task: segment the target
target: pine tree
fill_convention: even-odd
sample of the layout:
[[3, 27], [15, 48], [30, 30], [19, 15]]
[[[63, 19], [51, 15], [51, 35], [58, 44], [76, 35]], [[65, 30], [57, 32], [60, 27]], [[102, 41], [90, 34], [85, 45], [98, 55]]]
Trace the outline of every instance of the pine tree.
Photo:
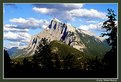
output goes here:
[[47, 39], [46, 38], [42, 38], [38, 47], [37, 48], [36, 52], [35, 50], [35, 55], [33, 56], [33, 60], [34, 64], [36, 64], [40, 65], [46, 69], [50, 69], [52, 67], [52, 63], [51, 59], [52, 61], [51, 54], [50, 46]]
[[108, 10], [108, 16], [107, 14], [108, 19], [104, 22], [102, 28], [106, 30], [106, 33], [102, 33], [103, 38], [104, 36], [108, 36], [107, 40], [106, 38], [108, 44], [112, 47], [111, 50], [106, 53], [103, 59], [103, 62], [106, 63], [107, 66], [105, 68], [105, 72], [107, 72], [109, 76], [114, 77], [118, 76], [117, 75], [117, 29], [116, 20], [115, 16], [117, 15], [114, 14], [114, 10], [110, 9], [106, 9]]
[[106, 38], [108, 44], [111, 46], [112, 46], [112, 50], [116, 50], [117, 48], [117, 26], [115, 22], [116, 20], [115, 16], [117, 15], [114, 14], [114, 10], [110, 9], [106, 9], [108, 10], [108, 16], [107, 14], [108, 19], [104, 22], [102, 28], [104, 28], [106, 31], [106, 33], [102, 33], [102, 36], [108, 36], [107, 40]]

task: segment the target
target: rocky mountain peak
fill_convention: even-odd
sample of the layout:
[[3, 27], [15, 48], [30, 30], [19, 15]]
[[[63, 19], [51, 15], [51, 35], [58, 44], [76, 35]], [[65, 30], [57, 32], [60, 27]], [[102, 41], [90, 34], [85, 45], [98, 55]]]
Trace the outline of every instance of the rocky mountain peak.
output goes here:
[[[27, 48], [24, 49], [23, 56], [30, 56], [34, 54], [35, 52], [35, 51], [39, 45], [41, 40], [44, 38], [48, 40], [48, 42], [50, 42], [56, 40], [66, 44], [72, 47], [77, 49], [78, 50], [82, 52], [86, 51], [87, 53], [91, 53], [93, 52], [93, 48], [92, 50], [91, 47], [96, 46], [96, 49], [100, 49], [100, 50], [102, 49], [102, 52], [100, 53], [102, 53], [107, 50], [104, 48], [103, 50], [100, 46], [105, 46], [106, 44], [101, 40], [89, 32], [76, 28], [75, 28], [72, 26], [68, 24], [64, 23], [63, 23], [57, 19], [55, 18], [53, 19], [52, 19], [48, 27], [38, 34], [33, 36], [32, 37], [30, 43]], [[101, 45], [99, 46], [97, 45]]]
[[50, 25], [47, 27], [50, 29], [56, 30], [57, 29], [61, 31], [62, 34], [64, 31], [75, 31], [75, 28], [68, 24], [64, 23], [63, 23], [59, 20], [57, 18], [53, 18], [55, 19], [52, 19]]

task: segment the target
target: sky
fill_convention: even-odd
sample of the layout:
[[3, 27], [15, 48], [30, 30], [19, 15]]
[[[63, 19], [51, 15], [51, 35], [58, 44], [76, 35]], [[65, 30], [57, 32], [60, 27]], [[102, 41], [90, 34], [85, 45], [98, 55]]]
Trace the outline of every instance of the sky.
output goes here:
[[29, 43], [31, 39], [31, 35], [32, 36], [39, 33], [49, 25], [51, 20], [54, 18], [56, 18], [60, 20], [61, 22], [65, 23], [70, 24], [75, 27], [80, 29], [87, 30], [93, 33], [97, 36], [100, 36], [101, 34], [104, 30], [102, 29], [101, 28], [102, 23], [107, 19], [106, 14], [107, 14], [107, 10], [108, 8], [113, 9], [115, 13], [117, 16], [116, 18], [118, 19], [118, 11], [117, 7], [118, 5], [114, 3], [108, 4], [98, 4], [100, 3], [94, 4], [90, 3], [86, 4], [87, 3], [81, 4], [83, 3], [77, 4], [73, 3], [66, 3], [58, 4], [60, 3], [52, 4], [31, 4], [13, 4], [7, 3], [3, 5], [3, 23], [3, 30], [4, 42], [3, 46], [7, 48], [17, 47], [21, 48], [26, 47]]

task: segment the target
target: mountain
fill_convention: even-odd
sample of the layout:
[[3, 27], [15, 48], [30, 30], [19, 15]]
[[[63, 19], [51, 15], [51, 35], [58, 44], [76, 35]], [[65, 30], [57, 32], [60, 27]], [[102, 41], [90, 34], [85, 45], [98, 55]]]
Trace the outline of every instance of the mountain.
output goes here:
[[79, 51], [81, 52], [79, 53], [85, 53], [85, 54], [93, 57], [94, 56], [103, 57], [104, 55], [110, 48], [104, 39], [105, 38], [95, 36], [95, 35], [91, 33], [91, 32], [76, 28], [68, 24], [63, 23], [58, 20], [59, 19], [54, 18], [51, 22], [49, 26], [41, 32], [40, 33], [33, 36], [32, 37], [30, 43], [27, 48], [25, 48], [17, 52], [16, 55], [13, 56], [13, 58], [24, 57], [28, 57], [34, 55], [36, 50], [40, 43], [41, 39], [45, 38], [47, 39], [49, 43], [56, 40], [57, 41], [64, 43], [66, 45], [68, 45], [73, 48], [78, 50]]
[[9, 56], [11, 56], [20, 50], [18, 47], [14, 47], [10, 48], [3, 48], [8, 52]]

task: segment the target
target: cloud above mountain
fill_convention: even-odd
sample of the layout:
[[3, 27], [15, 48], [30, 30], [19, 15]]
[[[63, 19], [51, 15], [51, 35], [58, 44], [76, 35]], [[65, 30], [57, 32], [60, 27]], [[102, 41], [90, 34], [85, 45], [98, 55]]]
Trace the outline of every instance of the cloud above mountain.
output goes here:
[[[19, 45], [20, 46], [21, 45], [25, 46], [23, 44], [27, 44], [29, 43], [31, 39], [31, 35], [28, 33], [30, 29], [35, 29], [40, 28], [44, 29], [45, 28], [49, 25], [49, 22], [47, 20], [43, 19], [37, 20], [39, 19], [31, 18], [26, 18], [28, 19], [23, 18], [19, 17], [21, 18], [13, 18], [9, 20], [12, 24], [5, 24], [4, 27], [4, 40], [7, 40], [13, 43], [8, 45], [11, 47], [14, 45], [14, 46]], [[24, 43], [22, 44], [20, 43]]]
[[[9, 47], [10, 48], [14, 46], [19, 46], [17, 47], [21, 46], [21, 43], [28, 44], [30, 41], [31, 37], [32, 36], [28, 33], [29, 29], [17, 27], [19, 26], [12, 24], [7, 24], [5, 25], [4, 26], [4, 40], [10, 41], [8, 48]], [[12, 43], [12, 44], [11, 45], [11, 43]]]
[[33, 4], [35, 7], [40, 8], [54, 9], [61, 10], [68, 10], [77, 9], [83, 7], [84, 4]]
[[103, 22], [99, 22], [95, 23], [97, 21], [92, 21], [90, 22], [95, 22], [87, 25], [82, 25], [77, 28], [79, 28], [85, 30], [104, 30], [102, 28]]
[[69, 11], [72, 16], [73, 17], [77, 17], [90, 18], [96, 18], [105, 19], [106, 17], [106, 13], [98, 11], [99, 10], [91, 9], [75, 9], [70, 11]]
[[[71, 24], [72, 26], [77, 27], [81, 29], [88, 30], [97, 30], [98, 33], [98, 29], [99, 31], [101, 27], [99, 23], [105, 21], [106, 15], [106, 9], [109, 8], [113, 8], [113, 6], [109, 4], [89, 4], [83, 3], [85, 4], [77, 3], [47, 3], [23, 4], [12, 4], [7, 3], [3, 4], [4, 8], [3, 7], [4, 13], [4, 17], [3, 15], [4, 21], [4, 40], [7, 41], [5, 44], [8, 43], [9, 46], [17, 46], [19, 45], [24, 46], [24, 44], [28, 44], [31, 38], [30, 38], [31, 36], [40, 32], [50, 24], [50, 20], [54, 18], [56, 18], [63, 23]], [[116, 7], [113, 9], [116, 10]]]
[[28, 33], [22, 32], [15, 32], [17, 33], [13, 32], [4, 32], [4, 39], [7, 40], [13, 41], [16, 42], [23, 42], [28, 43], [30, 41], [31, 37]]
[[36, 12], [41, 13], [39, 14], [44, 14], [49, 15], [53, 17], [57, 18], [64, 21], [71, 21], [75, 19], [76, 18], [94, 18], [105, 19], [106, 18], [106, 14], [107, 13], [103, 12], [93, 9], [87, 9], [83, 8], [83, 5], [85, 4], [34, 4], [33, 10]]
[[30, 30], [26, 28], [22, 28], [16, 25], [11, 24], [7, 24], [5, 25], [4, 26], [4, 32], [10, 32], [8, 31], [15, 32], [28, 32]]
[[39, 21], [39, 19], [31, 18], [23, 19], [25, 18], [12, 18], [14, 19], [10, 19], [10, 22], [17, 24], [20, 28], [32, 29], [41, 28], [46, 28], [49, 24], [49, 22], [48, 21], [44, 19], [40, 19]]

